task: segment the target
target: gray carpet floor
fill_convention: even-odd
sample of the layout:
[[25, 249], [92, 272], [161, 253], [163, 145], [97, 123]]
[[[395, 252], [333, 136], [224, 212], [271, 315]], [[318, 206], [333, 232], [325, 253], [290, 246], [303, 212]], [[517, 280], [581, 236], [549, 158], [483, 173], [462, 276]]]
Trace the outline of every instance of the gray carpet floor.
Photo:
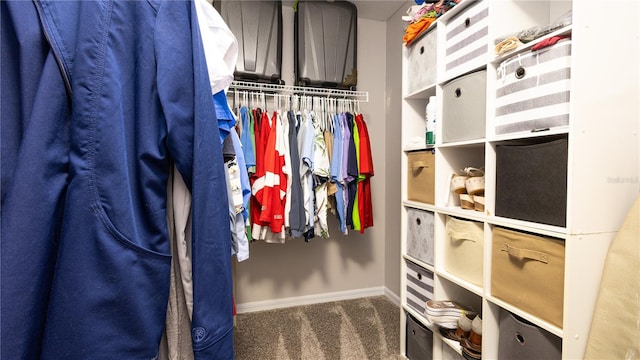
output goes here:
[[348, 360], [391, 360], [404, 359], [400, 355], [400, 308], [383, 296], [372, 297], [270, 310], [237, 315], [235, 333], [235, 351], [237, 360], [271, 359], [284, 360], [331, 360], [335, 359]]

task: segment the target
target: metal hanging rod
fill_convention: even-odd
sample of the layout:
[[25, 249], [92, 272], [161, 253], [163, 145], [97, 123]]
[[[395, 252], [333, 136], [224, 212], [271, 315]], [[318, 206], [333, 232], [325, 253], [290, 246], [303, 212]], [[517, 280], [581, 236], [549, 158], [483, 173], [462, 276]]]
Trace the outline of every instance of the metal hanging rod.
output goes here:
[[368, 92], [364, 91], [355, 91], [324, 88], [319, 88], [296, 86], [283, 85], [264, 83], [259, 83], [239, 81], [233, 81], [229, 88], [229, 92], [242, 91], [256, 91], [281, 94], [286, 95], [291, 95], [324, 96], [334, 98], [346, 98], [363, 102], [368, 102], [369, 98]]

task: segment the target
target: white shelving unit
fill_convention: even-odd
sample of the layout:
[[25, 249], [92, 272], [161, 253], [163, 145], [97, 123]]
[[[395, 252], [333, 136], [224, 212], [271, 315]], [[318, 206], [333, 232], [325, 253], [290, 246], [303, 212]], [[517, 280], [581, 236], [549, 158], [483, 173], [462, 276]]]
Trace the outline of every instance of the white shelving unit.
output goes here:
[[265, 83], [240, 81], [234, 80], [230, 86], [229, 92], [233, 93], [237, 91], [248, 91], [269, 93], [283, 95], [291, 95], [310, 96], [334, 98], [341, 98], [361, 101], [364, 102], [369, 102], [369, 96], [368, 92], [364, 91], [347, 90], [326, 88], [299, 86], [295, 86]]
[[[425, 316], [406, 304], [407, 284], [404, 260], [408, 259], [434, 273], [434, 299], [454, 299], [482, 312], [483, 326], [482, 359], [498, 359], [499, 313], [506, 309], [562, 339], [562, 359], [583, 359], [607, 251], [639, 191], [640, 157], [640, 81], [638, 40], [640, 17], [639, 4], [634, 1], [623, 1], [611, 15], [603, 18], [601, 3], [588, 0], [517, 0], [477, 1], [463, 0], [434, 23], [428, 34], [435, 31], [436, 47], [420, 51], [436, 51], [435, 76], [425, 82], [421, 73], [415, 73], [415, 49], [403, 48], [402, 144], [405, 149], [425, 130], [424, 110], [430, 96], [437, 96], [437, 132], [435, 148], [435, 204], [425, 204], [407, 200], [407, 150], [401, 154], [403, 206], [401, 240], [402, 263], [401, 282], [403, 309], [434, 332], [433, 359], [441, 359], [450, 348], [461, 354], [458, 343], [441, 337], [436, 326], [428, 323]], [[504, 55], [495, 56], [494, 39], [535, 26], [547, 25], [568, 11], [572, 12], [572, 23], [548, 35], [571, 35], [571, 49], [569, 125], [540, 132], [519, 132], [497, 135], [495, 131], [495, 100], [500, 63], [507, 58], [530, 52], [531, 47], [543, 39], [537, 39]], [[552, 136], [562, 136], [568, 139], [566, 226], [557, 226], [495, 216], [496, 196], [496, 146], [519, 140], [542, 141]], [[565, 245], [563, 313], [562, 326], [556, 326], [491, 294], [492, 230], [498, 226], [563, 240]], [[466, 73], [486, 69], [486, 126], [484, 138], [444, 143], [440, 134], [447, 119], [443, 117], [443, 87], [451, 80]], [[483, 277], [482, 287], [445, 271], [445, 223], [447, 215], [482, 223], [484, 228]], [[488, 9], [486, 41], [486, 50], [479, 58], [452, 69], [447, 69], [447, 49], [453, 45], [446, 34], [461, 22], [472, 7]], [[449, 193], [450, 175], [467, 166], [483, 166], [485, 170], [485, 211], [462, 210]], [[411, 208], [434, 213], [434, 266], [424, 264], [407, 255], [407, 212]], [[610, 36], [623, 36], [633, 43], [623, 49], [610, 40]], [[406, 355], [405, 338], [406, 318], [401, 316], [401, 352]], [[422, 46], [418, 40], [413, 46]]]

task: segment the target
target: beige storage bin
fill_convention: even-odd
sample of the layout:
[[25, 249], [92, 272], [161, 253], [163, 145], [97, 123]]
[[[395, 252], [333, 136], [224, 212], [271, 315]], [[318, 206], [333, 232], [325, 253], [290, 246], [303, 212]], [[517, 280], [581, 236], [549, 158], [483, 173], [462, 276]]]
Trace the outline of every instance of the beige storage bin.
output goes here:
[[433, 212], [416, 209], [407, 209], [407, 254], [417, 259], [430, 265], [434, 265], [433, 261], [434, 251], [434, 216]]
[[436, 83], [436, 58], [437, 30], [436, 26], [432, 26], [429, 30], [422, 34], [420, 38], [407, 48], [407, 54], [406, 55], [408, 63], [407, 65], [409, 74], [413, 74], [407, 80], [406, 94], [411, 94], [423, 90]]
[[489, 48], [488, 29], [489, 12], [488, 5], [489, 1], [479, 1], [454, 16], [446, 25], [445, 74], [445, 78], [451, 78], [473, 70], [484, 65], [486, 61]]
[[423, 150], [421, 151], [415, 151], [407, 153], [408, 165], [408, 170], [407, 199], [429, 204], [434, 204], [434, 185], [435, 155], [434, 150]]
[[476, 222], [463, 220], [448, 216], [446, 220], [446, 241], [444, 249], [445, 259], [445, 270], [450, 273], [464, 280], [482, 287], [483, 275], [483, 259], [484, 237], [483, 224]]
[[562, 327], [563, 313], [563, 301], [565, 244], [563, 240], [549, 237], [534, 235], [496, 227], [493, 231], [492, 242], [491, 295], [546, 321], [558, 327]]

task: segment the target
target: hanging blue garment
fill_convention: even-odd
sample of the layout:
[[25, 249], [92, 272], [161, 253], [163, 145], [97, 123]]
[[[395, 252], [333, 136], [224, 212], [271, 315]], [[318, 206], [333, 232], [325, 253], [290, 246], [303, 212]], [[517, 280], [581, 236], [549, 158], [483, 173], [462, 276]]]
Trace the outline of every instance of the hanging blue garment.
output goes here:
[[236, 132], [232, 130], [231, 134], [236, 157], [239, 168], [240, 176], [239, 174], [241, 185], [243, 202], [242, 200], [243, 207], [242, 214], [245, 222], [249, 219], [249, 214], [248, 209], [251, 193], [251, 188], [246, 163], [242, 149], [242, 145], [240, 140]]
[[1, 222], [2, 358], [11, 359], [155, 359], [164, 326], [169, 287], [170, 255], [166, 218], [167, 181], [174, 162], [193, 196], [193, 220], [192, 247], [194, 302], [192, 325], [193, 348], [196, 359], [233, 359], [233, 315], [231, 284], [231, 245], [223, 161], [210, 85], [193, 3], [186, 1], [2, 1], [2, 207]]
[[347, 234], [347, 230], [345, 221], [345, 208], [344, 195], [345, 185], [343, 179], [342, 163], [343, 155], [343, 129], [341, 123], [340, 116], [336, 113], [333, 120], [334, 124], [334, 135], [333, 152], [330, 165], [331, 179], [336, 185], [336, 191], [335, 195], [336, 205], [336, 215], [339, 222], [340, 231], [344, 234]]
[[218, 123], [220, 142], [222, 143], [229, 134], [236, 124], [235, 118], [228, 104], [226, 97], [226, 95], [223, 90], [213, 94], [213, 99], [214, 107]]
[[1, 228], [0, 291], [1, 299], [0, 330], [2, 336], [0, 352], [3, 359], [40, 359], [47, 310], [62, 224], [67, 184], [69, 180], [69, 164], [71, 105], [68, 100], [65, 75], [60, 71], [53, 52], [43, 34], [34, 4], [26, 1], [1, 1], [1, 28], [1, 119]]

